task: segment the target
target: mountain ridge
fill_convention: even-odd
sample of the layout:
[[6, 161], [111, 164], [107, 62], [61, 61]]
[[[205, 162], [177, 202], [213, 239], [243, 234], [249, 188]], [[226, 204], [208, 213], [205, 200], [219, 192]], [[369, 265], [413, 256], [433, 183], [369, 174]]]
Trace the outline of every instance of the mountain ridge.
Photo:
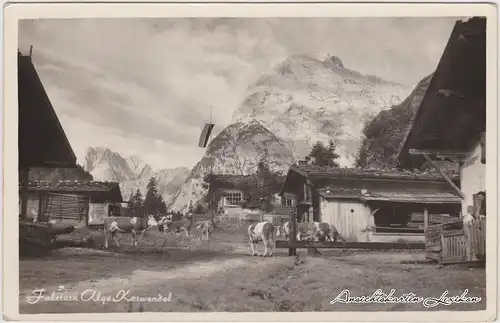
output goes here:
[[114, 181], [119, 183], [124, 200], [128, 200], [131, 194], [134, 194], [138, 188], [145, 198], [147, 184], [151, 177], [156, 177], [158, 184], [158, 191], [162, 196], [167, 204], [172, 202], [172, 199], [187, 176], [189, 172], [189, 168], [185, 167], [167, 168], [154, 171], [152, 167], [136, 155], [132, 155], [125, 158], [118, 153], [113, 151], [106, 147], [89, 147], [86, 154], [83, 169], [92, 175], [94, 180], [107, 181]]

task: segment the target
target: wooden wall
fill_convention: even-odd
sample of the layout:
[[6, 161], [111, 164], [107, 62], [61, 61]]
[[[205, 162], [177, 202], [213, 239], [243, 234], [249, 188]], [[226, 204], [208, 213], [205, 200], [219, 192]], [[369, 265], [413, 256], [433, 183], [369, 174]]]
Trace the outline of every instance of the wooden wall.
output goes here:
[[327, 200], [321, 197], [320, 201], [321, 217], [321, 221], [334, 225], [337, 229], [343, 238], [350, 242], [366, 242], [371, 241], [371, 232], [366, 230], [369, 226], [374, 226], [374, 221], [373, 217], [370, 213], [370, 208], [360, 201], [352, 200]]

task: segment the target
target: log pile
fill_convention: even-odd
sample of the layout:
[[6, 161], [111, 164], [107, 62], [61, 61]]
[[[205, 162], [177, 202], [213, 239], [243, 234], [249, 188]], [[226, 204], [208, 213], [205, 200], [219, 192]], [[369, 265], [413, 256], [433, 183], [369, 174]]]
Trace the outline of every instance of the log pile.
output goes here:
[[81, 221], [85, 214], [85, 197], [81, 195], [60, 194], [50, 193], [45, 201], [45, 204], [43, 208], [43, 218], [48, 221], [52, 219], [64, 220], [65, 219], [73, 220], [77, 220]]

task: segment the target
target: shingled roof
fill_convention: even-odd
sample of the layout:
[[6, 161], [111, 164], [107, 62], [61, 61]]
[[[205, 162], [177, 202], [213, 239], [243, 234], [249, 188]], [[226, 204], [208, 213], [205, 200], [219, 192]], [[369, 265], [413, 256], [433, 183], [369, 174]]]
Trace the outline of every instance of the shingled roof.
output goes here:
[[[367, 168], [339, 168], [305, 165], [298, 166], [294, 165], [290, 167], [289, 172], [294, 171], [311, 180], [323, 178], [349, 178], [372, 179], [385, 179], [389, 180], [394, 179], [424, 181], [445, 181], [439, 173], [433, 169], [424, 171], [418, 170], [409, 171], [411, 170], [389, 169]], [[456, 171], [448, 174], [451, 179], [458, 180], [459, 175]]]
[[353, 199], [365, 201], [382, 201], [414, 203], [428, 204], [433, 203], [444, 203], [457, 204], [461, 203], [461, 197], [456, 194], [457, 193], [436, 191], [434, 192], [410, 190], [412, 191], [400, 191], [402, 190], [392, 191], [368, 190], [337, 187], [327, 187], [319, 188], [318, 192], [321, 196], [327, 199], [329, 198], [342, 199]]
[[74, 180], [63, 180], [59, 181], [30, 181], [28, 184], [28, 191], [42, 191], [64, 193], [74, 193], [97, 192], [107, 193], [113, 202], [122, 202], [123, 200], [120, 189], [119, 183], [115, 182], [90, 181]]
[[426, 93], [412, 123], [412, 127], [400, 152], [399, 162], [402, 167], [411, 168], [420, 167], [424, 162], [423, 156], [413, 156], [408, 153], [410, 149], [433, 151], [437, 153], [452, 152], [466, 152], [479, 142], [481, 134], [486, 128], [486, 18], [480, 17], [474, 17], [465, 22], [457, 21]]

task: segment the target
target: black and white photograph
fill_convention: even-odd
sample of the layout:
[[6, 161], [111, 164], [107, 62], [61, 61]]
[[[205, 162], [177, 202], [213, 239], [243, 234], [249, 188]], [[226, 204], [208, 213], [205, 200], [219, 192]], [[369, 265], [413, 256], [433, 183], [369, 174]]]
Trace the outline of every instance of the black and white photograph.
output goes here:
[[489, 96], [498, 94], [486, 86], [496, 68], [487, 71], [487, 35], [490, 16], [470, 15], [464, 15], [359, 17], [180, 17], [42, 18], [18, 20], [17, 51], [17, 101], [18, 121], [18, 220], [19, 234], [18, 293], [19, 314], [266, 312], [394, 312], [491, 311], [489, 275], [496, 275], [496, 211], [485, 201], [498, 195], [487, 163], [497, 164], [496, 129], [487, 128]]

